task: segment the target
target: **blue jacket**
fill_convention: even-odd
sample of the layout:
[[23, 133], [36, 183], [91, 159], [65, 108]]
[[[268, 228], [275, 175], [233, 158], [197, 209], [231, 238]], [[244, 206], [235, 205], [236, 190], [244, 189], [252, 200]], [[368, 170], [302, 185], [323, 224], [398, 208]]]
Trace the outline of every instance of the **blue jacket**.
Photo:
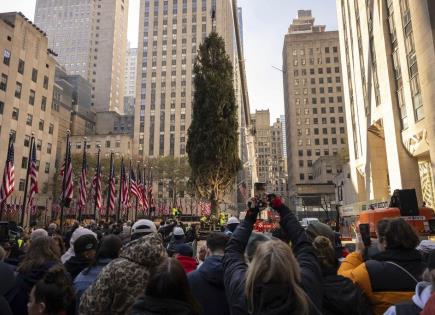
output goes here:
[[188, 280], [193, 293], [195, 297], [201, 306], [201, 314], [214, 315], [231, 315], [225, 293], [224, 282], [224, 275], [222, 262], [223, 256], [208, 256], [200, 268], [188, 274]]
[[107, 258], [103, 258], [98, 260], [97, 264], [88, 270], [87, 268], [78, 274], [74, 281], [74, 289], [77, 301], [77, 303], [80, 303], [80, 299], [85, 290], [97, 279], [99, 274], [102, 270], [112, 259]]
[[[299, 264], [301, 273], [301, 285], [307, 296], [310, 307], [310, 314], [322, 314], [322, 276], [314, 250], [306, 235], [304, 230], [295, 217], [286, 206], [282, 205], [282, 209], [278, 209], [281, 217], [280, 224], [282, 228], [287, 234], [292, 244], [292, 250]], [[224, 272], [224, 283], [228, 302], [231, 307], [231, 315], [249, 315], [246, 298], [244, 292], [246, 274], [248, 267], [245, 261], [244, 254], [245, 249], [252, 231], [255, 219], [247, 218], [237, 227], [226, 248], [223, 260]], [[264, 284], [263, 287], [258, 287], [258, 291], [262, 292], [257, 302], [262, 305], [262, 309], [254, 310], [254, 314], [261, 314], [265, 315], [272, 314], [288, 314], [292, 307], [293, 300], [286, 287], [280, 287], [273, 284]]]

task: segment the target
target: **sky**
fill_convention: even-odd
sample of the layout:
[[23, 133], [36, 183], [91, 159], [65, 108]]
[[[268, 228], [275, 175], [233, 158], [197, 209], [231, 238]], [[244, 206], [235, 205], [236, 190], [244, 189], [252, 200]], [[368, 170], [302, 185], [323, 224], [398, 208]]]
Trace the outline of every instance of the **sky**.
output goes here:
[[[336, 7], [335, 0], [238, 0], [238, 4], [243, 10], [244, 49], [251, 113], [258, 109], [270, 109], [272, 123], [275, 119], [284, 114], [284, 99], [282, 81], [283, 83], [282, 72], [272, 67], [282, 68], [282, 50], [284, 37], [293, 18], [297, 16], [297, 9], [311, 9], [313, 15], [316, 19], [316, 24], [323, 24], [327, 26], [325, 30], [337, 30]], [[31, 20], [33, 20], [36, 0], [0, 0], [0, 12], [15, 11], [20, 11]], [[140, 0], [129, 0], [129, 14], [128, 37], [131, 47], [137, 47], [138, 34], [139, 6]]]

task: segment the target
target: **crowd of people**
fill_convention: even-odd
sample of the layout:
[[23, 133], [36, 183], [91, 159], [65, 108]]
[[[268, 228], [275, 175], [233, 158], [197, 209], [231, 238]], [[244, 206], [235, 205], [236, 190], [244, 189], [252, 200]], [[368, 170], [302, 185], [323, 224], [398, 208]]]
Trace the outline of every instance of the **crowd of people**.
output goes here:
[[270, 206], [279, 213], [281, 227], [269, 235], [252, 231], [260, 210], [255, 201], [250, 203], [243, 222], [234, 217], [228, 220], [225, 231], [208, 233], [205, 246], [198, 246], [199, 235], [195, 227], [187, 227], [176, 221], [156, 223], [143, 218], [134, 223], [96, 225], [93, 221], [85, 226], [76, 223], [62, 234], [54, 222], [44, 229], [33, 229], [29, 235], [21, 235], [16, 239], [3, 243], [0, 249], [0, 314], [32, 315], [113, 314], [155, 315], [160, 314], [201, 315], [290, 314], [423, 314], [435, 314], [435, 252], [431, 252], [432, 246], [422, 246], [416, 233], [404, 220], [399, 218], [380, 221], [377, 226], [377, 243], [367, 249], [359, 240], [353, 253], [349, 253], [343, 249], [334, 231], [328, 226], [318, 221], [303, 229], [296, 217], [278, 197], [270, 196]]

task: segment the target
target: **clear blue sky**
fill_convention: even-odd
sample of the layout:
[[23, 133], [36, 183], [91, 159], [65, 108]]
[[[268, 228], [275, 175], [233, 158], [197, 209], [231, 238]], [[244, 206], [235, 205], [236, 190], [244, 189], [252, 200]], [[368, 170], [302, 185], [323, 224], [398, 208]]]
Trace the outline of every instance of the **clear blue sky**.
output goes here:
[[[272, 121], [284, 113], [284, 102], [282, 82], [282, 73], [271, 66], [282, 67], [282, 49], [284, 36], [292, 20], [297, 14], [297, 9], [311, 9], [316, 19], [316, 24], [327, 24], [327, 30], [337, 30], [336, 7], [335, 0], [237, 0], [243, 10], [244, 46], [251, 111], [270, 108]], [[0, 12], [13, 11], [21, 11], [24, 15], [33, 20], [36, 0], [0, 0]], [[139, 9], [139, 0], [130, 0], [128, 36], [133, 48], [137, 46]]]

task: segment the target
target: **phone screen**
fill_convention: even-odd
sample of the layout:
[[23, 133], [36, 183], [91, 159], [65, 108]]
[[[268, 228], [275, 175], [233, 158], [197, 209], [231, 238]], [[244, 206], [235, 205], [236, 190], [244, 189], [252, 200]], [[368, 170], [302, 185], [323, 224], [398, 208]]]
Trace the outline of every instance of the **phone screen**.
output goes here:
[[365, 246], [369, 246], [371, 245], [370, 230], [370, 226], [368, 223], [364, 223], [359, 225], [359, 231], [361, 235], [362, 241]]
[[262, 209], [266, 208], [267, 204], [266, 197], [267, 197], [266, 188], [266, 183], [261, 182], [257, 182], [255, 183], [254, 184], [254, 197], [258, 200], [260, 209]]

